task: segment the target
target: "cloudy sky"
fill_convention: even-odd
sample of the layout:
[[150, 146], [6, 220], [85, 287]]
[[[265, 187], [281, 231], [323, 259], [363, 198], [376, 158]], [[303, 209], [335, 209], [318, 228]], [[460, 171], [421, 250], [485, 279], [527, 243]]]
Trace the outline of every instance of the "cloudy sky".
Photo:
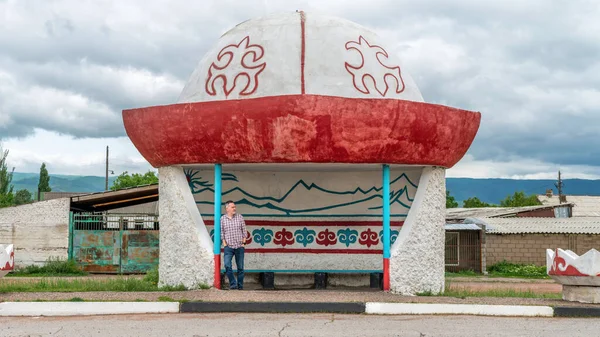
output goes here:
[[419, 86], [426, 101], [482, 112], [482, 123], [474, 144], [460, 164], [448, 171], [449, 176], [476, 177], [554, 178], [559, 167], [567, 178], [600, 178], [600, 2], [595, 0], [554, 1], [550, 0], [455, 0], [451, 1], [373, 0], [236, 1], [228, 0], [178, 1], [0, 0], [0, 141], [10, 150], [9, 164], [21, 172], [38, 172], [41, 162], [46, 162], [51, 173], [104, 175], [105, 146], [111, 146], [110, 168], [116, 172], [143, 172], [151, 168], [127, 138], [122, 124], [121, 111], [127, 108], [174, 103], [196, 64], [221, 34], [242, 21], [274, 12], [302, 10], [340, 16], [371, 28], [388, 41], [387, 48], [398, 55]]

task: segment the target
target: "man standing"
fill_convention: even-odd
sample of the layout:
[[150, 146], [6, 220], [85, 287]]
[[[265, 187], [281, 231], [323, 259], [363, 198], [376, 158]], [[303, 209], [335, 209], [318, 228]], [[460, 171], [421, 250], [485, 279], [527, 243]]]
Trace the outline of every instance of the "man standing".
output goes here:
[[[236, 213], [236, 205], [230, 200], [225, 203], [226, 214], [220, 218], [221, 230], [221, 238], [224, 249], [224, 262], [227, 276], [229, 281], [230, 289], [243, 289], [244, 271], [244, 252], [246, 241], [246, 227], [244, 219], [242, 215]], [[237, 269], [237, 282], [234, 276], [232, 269], [232, 259], [234, 255]]]

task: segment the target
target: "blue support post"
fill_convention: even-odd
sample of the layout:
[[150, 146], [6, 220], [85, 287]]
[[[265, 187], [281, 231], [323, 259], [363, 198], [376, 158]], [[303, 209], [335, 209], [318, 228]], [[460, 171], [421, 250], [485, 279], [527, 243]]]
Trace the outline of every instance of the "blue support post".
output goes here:
[[214, 287], [220, 290], [221, 284], [221, 279], [220, 275], [221, 267], [220, 259], [221, 253], [221, 230], [220, 226], [221, 210], [222, 186], [222, 168], [221, 164], [215, 164], [214, 189], [214, 237], [213, 241], [214, 263]]
[[390, 287], [389, 272], [390, 244], [390, 231], [391, 233], [390, 224], [390, 169], [389, 165], [383, 165], [382, 176], [382, 186], [383, 208], [383, 238], [382, 242], [383, 246], [383, 260], [384, 278], [383, 285], [384, 291], [389, 291]]
[[68, 251], [68, 260], [72, 260], [74, 256], [74, 245], [73, 247], [74, 241], [74, 216], [72, 210], [69, 214], [69, 230]]

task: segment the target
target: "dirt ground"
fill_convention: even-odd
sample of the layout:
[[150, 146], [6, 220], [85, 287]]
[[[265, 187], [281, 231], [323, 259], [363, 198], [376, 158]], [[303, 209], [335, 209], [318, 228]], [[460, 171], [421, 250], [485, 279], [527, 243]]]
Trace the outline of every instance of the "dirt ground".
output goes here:
[[[249, 290], [239, 291], [215, 290], [217, 289], [170, 292], [47, 292], [25, 293], [8, 293], [0, 294], [0, 301], [69, 300], [76, 297], [86, 300], [113, 301], [132, 301], [139, 300], [150, 301], [167, 300], [212, 301], [287, 302], [398, 302], [411, 303], [450, 303], [520, 305], [580, 306], [584, 304], [563, 301], [556, 299], [473, 297], [462, 298], [450, 297], [424, 296], [401, 296], [372, 289], [364, 288], [352, 288], [330, 287], [325, 290], [303, 289], [269, 290], [261, 290], [258, 285], [248, 285]], [[454, 277], [445, 280], [451, 289], [463, 289], [475, 291], [482, 291], [494, 289], [504, 290], [511, 289], [518, 291], [532, 291], [538, 293], [560, 293], [563, 287], [552, 280], [515, 279]], [[41, 278], [24, 278], [6, 277], [0, 279], [0, 283], [11, 282], [30, 282]], [[96, 276], [76, 277], [80, 279], [108, 279], [121, 276], [104, 276]], [[143, 276], [128, 276], [139, 278]], [[599, 307], [599, 305], [587, 305]]]

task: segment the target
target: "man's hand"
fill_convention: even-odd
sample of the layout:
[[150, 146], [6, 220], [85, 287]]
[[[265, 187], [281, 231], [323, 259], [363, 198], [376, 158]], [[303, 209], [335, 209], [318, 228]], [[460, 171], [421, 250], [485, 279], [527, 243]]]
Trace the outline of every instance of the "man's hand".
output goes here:
[[226, 241], [223, 239], [222, 242], [223, 247], [226, 247], [227, 245]]

